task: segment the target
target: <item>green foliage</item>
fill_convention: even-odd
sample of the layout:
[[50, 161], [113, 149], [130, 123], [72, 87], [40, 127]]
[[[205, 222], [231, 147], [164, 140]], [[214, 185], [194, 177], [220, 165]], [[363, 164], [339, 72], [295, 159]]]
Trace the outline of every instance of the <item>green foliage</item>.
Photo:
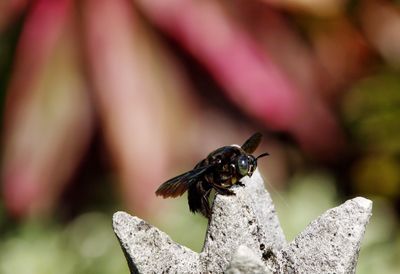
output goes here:
[[94, 273], [128, 273], [128, 269], [123, 254], [113, 233], [111, 226], [110, 216], [98, 213], [91, 213], [82, 215], [64, 228], [52, 225], [48, 225], [28, 223], [19, 227], [14, 233], [5, 239], [1, 239], [0, 250], [0, 273], [7, 274], [11, 273], [30, 274], [47, 274], [58, 273], [62, 274], [83, 273], [87, 274]]
[[354, 188], [358, 193], [381, 195], [393, 198], [400, 196], [400, 164], [399, 160], [400, 150], [400, 125], [398, 117], [400, 117], [400, 76], [398, 72], [388, 71], [384, 71], [379, 74], [363, 80], [354, 87], [347, 95], [344, 99], [343, 110], [342, 112], [349, 131], [353, 146], [358, 149], [360, 155], [351, 168], [351, 176], [354, 183]]
[[380, 74], [375, 75], [360, 82], [347, 94], [343, 101], [343, 114], [346, 123], [355, 143], [364, 151], [382, 151], [388, 153], [400, 153], [400, 125], [398, 118], [400, 115], [400, 76], [398, 72], [389, 72], [385, 71]]

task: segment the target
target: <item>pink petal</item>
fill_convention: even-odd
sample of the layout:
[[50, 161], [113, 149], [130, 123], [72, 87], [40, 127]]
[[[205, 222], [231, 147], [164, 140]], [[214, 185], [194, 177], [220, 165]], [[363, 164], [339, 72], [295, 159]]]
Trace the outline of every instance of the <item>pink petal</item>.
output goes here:
[[70, 0], [58, 1], [41, 0], [36, 2], [27, 18], [18, 46], [13, 73], [7, 95], [4, 145], [5, 149], [2, 173], [3, 183], [3, 192], [7, 208], [16, 216], [24, 216], [30, 214], [42, 214], [51, 210], [74, 171], [88, 143], [92, 126], [91, 108], [80, 68], [75, 41], [76, 36], [71, 24]]
[[[171, 64], [166, 64], [165, 52], [161, 51], [157, 41], [152, 38], [151, 30], [146, 28], [130, 2], [125, 0], [111, 1], [88, 1], [84, 4], [86, 46], [94, 88], [94, 95], [97, 100], [107, 143], [119, 174], [123, 196], [126, 204], [138, 214], [146, 214], [159, 198], [153, 194], [162, 181], [167, 178], [169, 142], [172, 128], [171, 119], [172, 113], [181, 107], [173, 105], [171, 98], [176, 97], [175, 91], [184, 89], [178, 77], [182, 77]], [[178, 120], [180, 116], [172, 118]]]
[[297, 89], [283, 72], [246, 32], [227, 15], [215, 1], [186, 1], [182, 0], [158, 1], [143, 0], [137, 2], [149, 18], [163, 30], [173, 37], [205, 66], [219, 83], [223, 86], [227, 96], [240, 107], [252, 116], [265, 123], [267, 127], [282, 131], [286, 131], [293, 135], [298, 142], [311, 153], [317, 156], [324, 157], [334, 156], [336, 152], [343, 143], [343, 137], [335, 119], [330, 110], [323, 106], [317, 97], [311, 97]]

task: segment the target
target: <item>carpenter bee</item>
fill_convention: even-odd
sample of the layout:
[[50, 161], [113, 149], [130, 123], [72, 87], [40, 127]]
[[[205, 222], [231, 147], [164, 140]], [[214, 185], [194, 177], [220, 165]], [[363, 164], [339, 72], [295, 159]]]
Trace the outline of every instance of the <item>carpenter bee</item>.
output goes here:
[[209, 219], [211, 214], [209, 203], [210, 190], [215, 189], [216, 193], [223, 195], [236, 195], [233, 191], [228, 188], [236, 184], [241, 186], [245, 186], [239, 180], [246, 175], [251, 177], [257, 166], [257, 160], [262, 157], [269, 155], [268, 153], [264, 153], [255, 158], [252, 154], [260, 144], [262, 136], [260, 133], [254, 133], [242, 146], [234, 145], [221, 147], [210, 153], [206, 158], [201, 161], [191, 170], [175, 177], [163, 183], [156, 191], [156, 195], [164, 198], [181, 196], [186, 191], [188, 191], [188, 202], [190, 211], [194, 213], [199, 212]]

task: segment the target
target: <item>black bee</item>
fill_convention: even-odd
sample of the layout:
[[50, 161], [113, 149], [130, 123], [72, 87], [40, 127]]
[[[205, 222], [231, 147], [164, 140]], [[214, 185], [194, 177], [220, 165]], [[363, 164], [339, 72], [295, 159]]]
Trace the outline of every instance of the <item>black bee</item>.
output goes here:
[[236, 195], [229, 188], [235, 184], [244, 186], [239, 180], [246, 175], [251, 177], [257, 166], [257, 159], [270, 154], [264, 153], [255, 158], [252, 154], [256, 149], [261, 141], [262, 135], [259, 133], [254, 133], [242, 146], [234, 145], [221, 147], [210, 153], [207, 158], [201, 161], [195, 166], [193, 170], [184, 173], [165, 182], [157, 189], [156, 194], [165, 198], [181, 196], [186, 191], [188, 191], [188, 200], [190, 211], [194, 213], [199, 212], [209, 219], [210, 213], [209, 198], [211, 190], [214, 189], [218, 194], [227, 195]]

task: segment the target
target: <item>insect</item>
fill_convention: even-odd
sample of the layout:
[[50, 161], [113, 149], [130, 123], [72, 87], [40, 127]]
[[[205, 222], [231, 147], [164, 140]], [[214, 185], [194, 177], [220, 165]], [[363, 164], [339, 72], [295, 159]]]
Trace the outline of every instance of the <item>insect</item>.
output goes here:
[[228, 188], [234, 185], [245, 186], [239, 181], [242, 177], [247, 176], [251, 177], [257, 166], [257, 160], [262, 157], [269, 155], [268, 153], [264, 153], [255, 158], [252, 154], [260, 144], [262, 136], [260, 133], [255, 133], [241, 146], [236, 145], [224, 146], [213, 151], [207, 157], [201, 161], [191, 170], [175, 177], [163, 183], [156, 191], [156, 195], [164, 198], [171, 197], [178, 197], [188, 191], [188, 202], [190, 211], [194, 213], [199, 212], [209, 219], [211, 212], [209, 204], [209, 197], [212, 189], [215, 189], [216, 193], [223, 195], [236, 195], [233, 191]]

